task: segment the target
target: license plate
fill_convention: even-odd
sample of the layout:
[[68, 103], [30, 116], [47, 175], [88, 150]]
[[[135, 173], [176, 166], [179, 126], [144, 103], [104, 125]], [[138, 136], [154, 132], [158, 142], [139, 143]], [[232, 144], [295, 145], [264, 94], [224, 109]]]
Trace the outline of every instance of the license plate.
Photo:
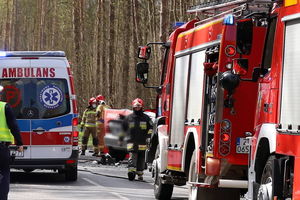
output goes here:
[[24, 151], [22, 152], [20, 152], [16, 150], [10, 150], [10, 154], [11, 156], [20, 157], [24, 157]]
[[236, 153], [244, 154], [248, 154], [250, 150], [249, 141], [248, 139], [244, 138], [237, 138], [236, 151]]

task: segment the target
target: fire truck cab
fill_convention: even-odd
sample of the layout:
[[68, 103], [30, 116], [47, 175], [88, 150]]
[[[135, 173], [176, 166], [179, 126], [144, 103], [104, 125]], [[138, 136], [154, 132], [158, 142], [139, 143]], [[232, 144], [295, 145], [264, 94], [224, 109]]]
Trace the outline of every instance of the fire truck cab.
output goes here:
[[[253, 128], [257, 98], [258, 84], [257, 80], [260, 75], [264, 41], [266, 36], [268, 17], [265, 13], [270, 8], [264, 4], [259, 10], [256, 6], [234, 2], [226, 3], [221, 8], [220, 12], [207, 19], [200, 21], [193, 20], [180, 27], [173, 32], [166, 43], [150, 43], [146, 46], [140, 47], [138, 55], [143, 61], [137, 64], [136, 68], [137, 74], [136, 80], [146, 85], [148, 76], [149, 67], [146, 61], [149, 59], [152, 45], [157, 44], [162, 45], [165, 49], [164, 62], [162, 68], [161, 85], [157, 87], [158, 92], [158, 114], [153, 133], [150, 147], [147, 152], [148, 162], [152, 163], [152, 172], [154, 180], [154, 191], [156, 199], [170, 199], [174, 185], [189, 185], [189, 199], [240, 199], [240, 195], [246, 191], [248, 174], [248, 155], [250, 148], [247, 137], [253, 133]], [[192, 12], [215, 12], [218, 6], [211, 4], [209, 9], [206, 4], [195, 7]], [[225, 6], [227, 11], [221, 13]]]
[[65, 173], [66, 180], [71, 181], [77, 180], [78, 143], [78, 135], [77, 126], [78, 122], [76, 101], [75, 97], [72, 73], [64, 52], [58, 51], [12, 51], [10, 52], [0, 52], [0, 84], [4, 86], [4, 94], [2, 100], [10, 104], [17, 119], [24, 145], [24, 152], [18, 152], [11, 149], [11, 154], [15, 156], [15, 160], [11, 167], [13, 168], [22, 169], [26, 172], [30, 172], [36, 169], [48, 169], [57, 170], [61, 173]]

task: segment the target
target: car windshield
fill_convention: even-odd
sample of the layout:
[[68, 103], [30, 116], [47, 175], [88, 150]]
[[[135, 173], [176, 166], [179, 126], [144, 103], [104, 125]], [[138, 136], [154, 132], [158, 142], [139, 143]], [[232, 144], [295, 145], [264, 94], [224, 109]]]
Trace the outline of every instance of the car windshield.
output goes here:
[[0, 84], [4, 87], [4, 91], [2, 96], [2, 100], [9, 103], [11, 106], [17, 119], [43, 119], [55, 117], [60, 116], [66, 114], [70, 112], [70, 100], [68, 86], [66, 79], [57, 79], [23, 78], [18, 79], [1, 79]]

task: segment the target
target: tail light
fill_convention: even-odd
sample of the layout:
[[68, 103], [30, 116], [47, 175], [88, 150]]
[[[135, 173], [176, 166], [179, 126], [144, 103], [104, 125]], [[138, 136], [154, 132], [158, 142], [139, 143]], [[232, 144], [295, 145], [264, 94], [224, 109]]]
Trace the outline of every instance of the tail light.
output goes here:
[[220, 125], [220, 133], [219, 148], [219, 152], [221, 156], [227, 156], [230, 152], [231, 134], [231, 122], [228, 120], [226, 119], [222, 121]]
[[72, 121], [72, 128], [73, 142], [73, 146], [77, 146], [78, 144], [78, 139], [79, 133], [77, 128], [78, 122], [78, 118], [73, 118]]

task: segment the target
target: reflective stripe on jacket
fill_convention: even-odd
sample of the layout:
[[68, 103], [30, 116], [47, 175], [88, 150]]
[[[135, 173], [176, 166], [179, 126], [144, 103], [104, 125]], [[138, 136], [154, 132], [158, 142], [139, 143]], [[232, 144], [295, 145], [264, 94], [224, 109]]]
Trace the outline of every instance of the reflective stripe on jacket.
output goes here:
[[5, 108], [6, 103], [4, 102], [0, 102], [0, 141], [5, 142], [11, 142], [11, 144], [14, 140], [14, 139], [10, 131], [10, 129], [9, 129], [6, 121]]
[[89, 108], [85, 110], [83, 114], [82, 123], [81, 121], [81, 126], [90, 127], [96, 127], [96, 109], [91, 109]]

